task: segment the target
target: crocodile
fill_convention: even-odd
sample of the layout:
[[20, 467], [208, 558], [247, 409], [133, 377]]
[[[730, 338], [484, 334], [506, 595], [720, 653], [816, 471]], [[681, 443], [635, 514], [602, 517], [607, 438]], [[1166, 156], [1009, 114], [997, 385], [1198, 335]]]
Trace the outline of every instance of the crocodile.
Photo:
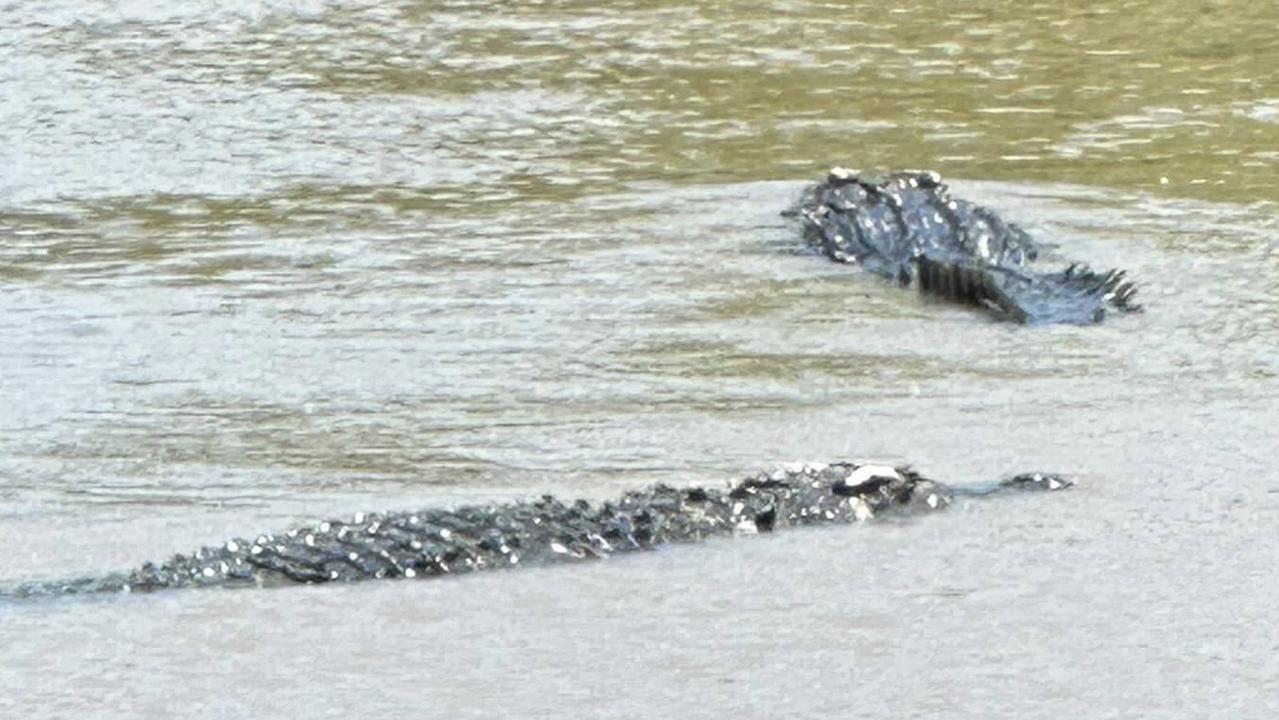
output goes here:
[[1078, 263], [1056, 271], [1039, 271], [1033, 266], [1040, 249], [1027, 232], [990, 209], [953, 196], [936, 172], [897, 172], [881, 178], [866, 177], [846, 168], [834, 167], [823, 181], [805, 188], [796, 206], [783, 214], [800, 218], [804, 240], [834, 261], [859, 265], [867, 270], [941, 299], [984, 307], [1000, 318], [1031, 324], [1090, 324], [1102, 322], [1108, 309], [1129, 312], [1141, 310], [1135, 299], [1136, 287], [1121, 269], [1098, 273]]
[[1056, 474], [1026, 473], [984, 487], [954, 488], [925, 478], [908, 467], [842, 462], [826, 465], [808, 464], [757, 474], [725, 487], [674, 487], [661, 483], [599, 504], [583, 500], [566, 503], [548, 495], [536, 500], [412, 512], [358, 513], [349, 520], [327, 520], [280, 533], [234, 539], [127, 571], [63, 581], [28, 583], [0, 591], [0, 597], [15, 599], [192, 588], [266, 586], [358, 581], [381, 578], [424, 578], [478, 571], [598, 559], [673, 543], [690, 543], [717, 536], [766, 533], [787, 527], [860, 522], [895, 513], [942, 510], [959, 495], [987, 495], [1010, 490], [1056, 490], [1070, 486], [1072, 482]]

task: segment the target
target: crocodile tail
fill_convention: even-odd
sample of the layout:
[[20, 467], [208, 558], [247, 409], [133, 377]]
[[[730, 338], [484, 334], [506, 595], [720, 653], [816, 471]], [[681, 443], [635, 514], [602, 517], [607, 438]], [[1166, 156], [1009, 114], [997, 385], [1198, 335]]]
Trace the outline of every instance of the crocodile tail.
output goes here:
[[1125, 270], [1114, 269], [1101, 273], [1093, 271], [1086, 266], [1073, 264], [1061, 272], [1050, 274], [1046, 277], [1060, 282], [1063, 286], [1085, 294], [1100, 295], [1107, 304], [1121, 311], [1134, 312], [1142, 310], [1142, 306], [1135, 300], [1137, 285], [1128, 278]]
[[1140, 311], [1141, 307], [1135, 300], [1137, 288], [1120, 269], [1099, 273], [1082, 266], [1072, 265], [1060, 272], [1040, 274], [1018, 269], [990, 265], [963, 259], [942, 258], [924, 255], [915, 259], [919, 286], [922, 292], [951, 301], [986, 307], [1009, 319], [1029, 324], [1050, 323], [1090, 324], [1102, 321], [1108, 308], [1126, 312]]
[[991, 266], [961, 261], [939, 259], [920, 255], [915, 261], [920, 292], [949, 301], [985, 307], [1006, 318], [1025, 323], [1032, 322], [1030, 315], [1004, 288], [996, 279], [997, 270]]

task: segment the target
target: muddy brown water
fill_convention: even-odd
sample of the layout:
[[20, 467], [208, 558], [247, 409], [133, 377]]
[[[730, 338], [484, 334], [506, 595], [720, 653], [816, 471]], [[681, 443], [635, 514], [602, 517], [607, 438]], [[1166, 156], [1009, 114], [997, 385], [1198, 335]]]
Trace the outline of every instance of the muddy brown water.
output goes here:
[[[965, 484], [1033, 468], [1069, 473], [1081, 484], [1068, 494], [962, 503], [950, 513], [902, 522], [717, 542], [590, 565], [443, 580], [234, 592], [187, 592], [0, 607], [0, 713], [7, 717], [767, 717], [1272, 718], [1279, 709], [1279, 634], [1275, 622], [1279, 463], [1276, 458], [1279, 235], [1279, 10], [1258, 2], [890, 3], [871, 6], [812, 3], [350, 2], [0, 3], [0, 584], [88, 574], [326, 515], [555, 493], [597, 497], [649, 482], [717, 482], [781, 462], [862, 458], [907, 461], [940, 480]], [[832, 162], [867, 168], [931, 167], [1056, 247], [1056, 256], [1130, 269], [1148, 310], [1092, 328], [1022, 328], [928, 301], [799, 251], [796, 233], [777, 213]]]

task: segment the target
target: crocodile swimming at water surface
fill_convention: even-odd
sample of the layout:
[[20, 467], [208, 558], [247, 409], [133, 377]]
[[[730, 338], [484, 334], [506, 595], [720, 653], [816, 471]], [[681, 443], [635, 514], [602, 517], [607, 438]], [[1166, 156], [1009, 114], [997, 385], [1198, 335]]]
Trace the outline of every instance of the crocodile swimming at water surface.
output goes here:
[[[348, 521], [331, 520], [282, 532], [235, 539], [125, 571], [63, 581], [37, 582], [0, 589], [0, 598], [24, 598], [201, 587], [233, 587], [425, 577], [610, 557], [615, 554], [735, 534], [769, 532], [783, 527], [858, 522], [897, 512], [944, 510], [959, 495], [984, 495], [1008, 490], [1057, 489], [1071, 485], [1055, 474], [1023, 474], [982, 490], [953, 488], [927, 479], [905, 467], [838, 463], [792, 469], [751, 477], [727, 488], [683, 488], [658, 485], [603, 502], [562, 502], [549, 495], [533, 501], [408, 512], [360, 513]], [[1005, 317], [1029, 323], [1092, 323], [1101, 321], [1107, 309], [1135, 311], [1134, 287], [1119, 270], [1101, 274], [1075, 266], [1056, 272], [1039, 272], [1031, 268], [1039, 250], [1026, 232], [984, 207], [951, 197], [937, 174], [898, 173], [876, 182], [836, 167], [824, 181], [806, 189], [794, 213], [802, 220], [805, 238], [833, 260], [853, 264], [935, 295], [988, 308]]]
[[593, 559], [675, 543], [696, 542], [710, 537], [769, 532], [786, 527], [860, 522], [893, 513], [943, 510], [959, 495], [986, 495], [1015, 490], [1056, 490], [1072, 484], [1059, 476], [1045, 473], [1022, 474], [981, 489], [954, 488], [926, 479], [908, 468], [869, 464], [838, 463], [829, 465], [806, 465], [753, 476], [726, 488], [653, 486], [599, 504], [581, 500], [567, 504], [548, 495], [533, 501], [408, 512], [360, 513], [348, 521], [330, 520], [280, 533], [237, 539], [127, 571], [65, 581], [37, 582], [0, 590], [0, 597], [21, 598], [146, 591], [191, 587], [237, 587], [299, 583], [347, 582], [384, 578], [416, 578]]
[[1141, 309], [1134, 299], [1136, 288], [1119, 269], [1098, 273], [1078, 264], [1047, 273], [1034, 268], [1040, 249], [1028, 233], [988, 208], [953, 197], [937, 173], [902, 172], [875, 179], [836, 166], [823, 181], [805, 189], [796, 207], [785, 213], [799, 217], [805, 239], [831, 259], [842, 263], [857, 264], [872, 272], [944, 299], [985, 307], [1001, 317], [1025, 323], [1058, 323], [1089, 324], [1103, 321], [1108, 309], [1129, 312]]

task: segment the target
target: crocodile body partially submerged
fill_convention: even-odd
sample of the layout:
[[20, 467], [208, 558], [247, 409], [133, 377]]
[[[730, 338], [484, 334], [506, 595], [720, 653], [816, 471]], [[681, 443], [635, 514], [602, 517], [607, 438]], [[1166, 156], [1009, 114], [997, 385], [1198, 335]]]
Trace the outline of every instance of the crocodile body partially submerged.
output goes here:
[[801, 219], [805, 239], [835, 261], [860, 265], [870, 271], [945, 299], [987, 307], [1002, 317], [1026, 323], [1062, 323], [1085, 324], [1100, 322], [1108, 309], [1132, 311], [1140, 308], [1134, 301], [1136, 289], [1121, 270], [1098, 273], [1076, 264], [1055, 272], [1042, 272], [1032, 268], [1040, 250], [1026, 232], [987, 208], [951, 196], [947, 187], [936, 173], [897, 173], [875, 181], [842, 168], [834, 168], [825, 180], [806, 189], [793, 213]]
[[[129, 571], [60, 582], [31, 583], [0, 591], [0, 597], [19, 598], [196, 587], [227, 587], [424, 577], [598, 558], [665, 544], [695, 542], [712, 536], [765, 532], [789, 526], [858, 522], [894, 512], [945, 509], [957, 494], [986, 494], [1007, 489], [1058, 489], [1071, 484], [1055, 475], [1023, 474], [984, 490], [959, 490], [925, 479], [907, 468], [839, 463], [826, 466], [809, 466], [753, 477], [725, 489], [655, 486], [598, 504], [580, 500], [567, 504], [547, 495], [536, 501], [441, 510], [356, 515], [351, 521], [328, 521], [282, 533], [233, 540]], [[985, 306], [1005, 317], [1025, 322], [1093, 323], [1102, 320], [1107, 308], [1132, 311], [1135, 289], [1120, 270], [1101, 274], [1075, 266], [1056, 272], [1036, 272], [1031, 266], [1039, 251], [1027, 233], [986, 208], [952, 197], [936, 174], [896, 174], [874, 182], [838, 167], [822, 182], [807, 189], [793, 213], [801, 218], [806, 239], [835, 261], [858, 264], [875, 273], [945, 298]]]
[[536, 501], [441, 510], [355, 515], [351, 521], [328, 521], [282, 533], [233, 540], [186, 555], [176, 555], [159, 565], [148, 563], [131, 571], [62, 582], [34, 583], [0, 591], [0, 596], [21, 598], [198, 587], [226, 587], [355, 581], [368, 579], [424, 577], [607, 557], [614, 554], [732, 534], [769, 532], [783, 527], [857, 522], [896, 512], [941, 510], [951, 504], [956, 494], [988, 494], [1009, 489], [1059, 489], [1071, 483], [1053, 474], [1022, 474], [983, 490], [957, 490], [929, 480], [904, 467], [840, 463], [822, 466], [810, 465], [754, 476], [727, 488], [674, 488], [663, 484], [625, 494], [615, 501], [563, 503], [547, 495]]

